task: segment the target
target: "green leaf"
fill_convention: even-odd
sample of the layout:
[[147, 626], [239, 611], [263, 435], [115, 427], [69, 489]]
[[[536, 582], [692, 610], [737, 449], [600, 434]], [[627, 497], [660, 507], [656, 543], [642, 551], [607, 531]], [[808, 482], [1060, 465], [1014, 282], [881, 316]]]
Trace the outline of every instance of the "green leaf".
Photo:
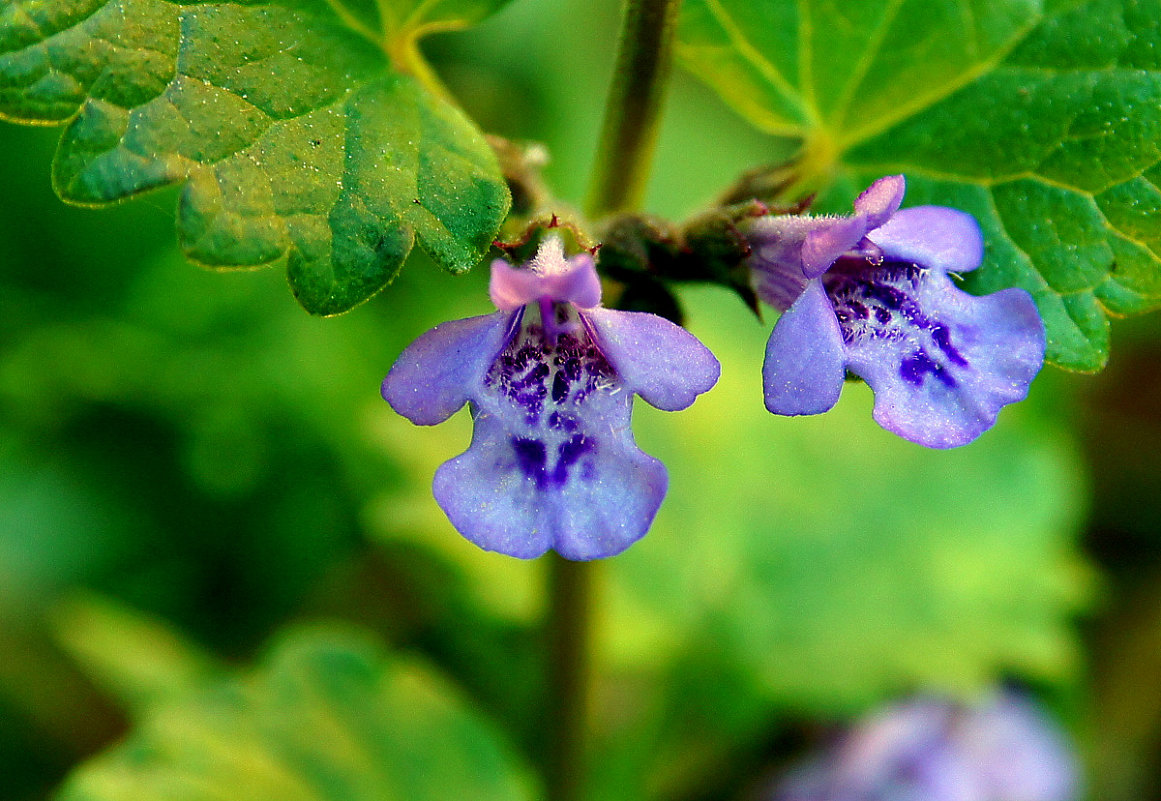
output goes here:
[[182, 248], [190, 259], [210, 267], [233, 268], [285, 263], [295, 297], [313, 314], [335, 314], [349, 309], [391, 282], [416, 240], [440, 266], [456, 273], [480, 261], [507, 212], [510, 199], [494, 155], [478, 129], [435, 86], [415, 50], [414, 38], [427, 31], [462, 26], [499, 6], [500, 2], [384, 3], [383, 8], [401, 13], [404, 27], [379, 34], [364, 26], [361, 14], [317, 0], [284, 0], [280, 3], [177, 4], [161, 0], [13, 0], [0, 8], [0, 113], [21, 122], [66, 123], [52, 170], [60, 197], [77, 204], [102, 205], [185, 180], [176, 221]]
[[78, 593], [56, 607], [52, 618], [57, 640], [95, 682], [135, 712], [146, 709], [157, 702], [185, 693], [208, 681], [219, 672], [219, 666], [195, 645], [183, 639], [159, 621], [110, 600]]
[[419, 663], [388, 655], [361, 636], [315, 626], [284, 635], [258, 669], [155, 705], [125, 742], [78, 768], [57, 796], [63, 801], [216, 801], [227, 798], [255, 801], [426, 801], [468, 798], [484, 801], [530, 801], [534, 797], [527, 776], [492, 727], [479, 718], [447, 683]]
[[[0, 563], [3, 567], [3, 579], [0, 583], [0, 627], [13, 619], [36, 620], [67, 587], [94, 580], [111, 569], [140, 545], [140, 519], [131, 503], [111, 489], [82, 462], [60, 452], [49, 437], [30, 436], [21, 430], [19, 414], [12, 414], [0, 427]], [[11, 401], [5, 376], [0, 376], [0, 394], [9, 410], [20, 408]], [[23, 389], [36, 392], [35, 381], [53, 370], [42, 361], [36, 378], [23, 384]], [[6, 372], [14, 347], [9, 346], [0, 360], [0, 373]], [[17, 293], [5, 292], [8, 304], [23, 299]]]
[[1018, 285], [1035, 296], [1048, 332], [1048, 361], [1070, 369], [1096, 371], [1108, 360], [1108, 316], [1141, 313], [1161, 306], [1161, 25], [1161, 2], [1150, 0], [838, 0], [818, 4], [773, 0], [688, 0], [683, 17], [680, 52], [688, 66], [752, 123], [769, 133], [802, 138], [806, 183], [822, 184], [837, 176], [839, 188], [830, 199], [848, 208], [852, 194], [880, 175], [903, 172], [909, 178], [908, 204], [935, 203], [965, 208], [980, 219], [988, 245], [984, 264], [969, 283], [981, 293]]

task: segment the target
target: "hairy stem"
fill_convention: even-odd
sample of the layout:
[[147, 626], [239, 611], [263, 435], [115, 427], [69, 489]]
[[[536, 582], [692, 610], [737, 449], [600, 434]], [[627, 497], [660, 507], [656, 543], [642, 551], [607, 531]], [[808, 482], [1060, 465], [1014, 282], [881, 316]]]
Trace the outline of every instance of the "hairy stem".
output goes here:
[[590, 639], [593, 573], [597, 565], [591, 562], [571, 562], [551, 553], [548, 568], [549, 611], [548, 616], [549, 675], [547, 683], [550, 701], [548, 711], [548, 734], [550, 738], [546, 769], [546, 798], [550, 801], [578, 801], [584, 797], [587, 742], [590, 660]]
[[638, 207], [643, 197], [659, 125], [661, 108], [672, 59], [674, 37], [681, 0], [626, 0], [616, 67], [606, 106], [603, 128], [587, 208], [591, 217]]

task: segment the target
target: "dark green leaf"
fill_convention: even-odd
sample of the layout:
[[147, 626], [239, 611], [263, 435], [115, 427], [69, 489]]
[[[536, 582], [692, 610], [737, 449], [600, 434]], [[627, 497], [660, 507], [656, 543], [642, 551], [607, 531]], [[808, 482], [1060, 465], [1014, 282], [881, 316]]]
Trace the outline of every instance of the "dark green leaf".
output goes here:
[[100, 205], [185, 180], [177, 221], [181, 245], [190, 259], [215, 268], [251, 267], [285, 262], [293, 290], [305, 308], [316, 314], [340, 313], [371, 296], [393, 278], [416, 240], [445, 270], [466, 271], [482, 257], [507, 212], [509, 197], [494, 156], [476, 127], [450, 102], [401, 69], [425, 70], [414, 51], [414, 39], [424, 31], [461, 26], [499, 5], [495, 2], [440, 4], [386, 3], [383, 8], [406, 12], [402, 29], [389, 26], [380, 39], [345, 8], [313, 0], [287, 0], [280, 4], [239, 3], [178, 5], [162, 0], [13, 0], [0, 9], [0, 113], [25, 122], [66, 123], [54, 165], [54, 182], [61, 196], [73, 203]]
[[254, 801], [445, 801], [461, 797], [488, 801], [530, 801], [533, 797], [528, 778], [492, 727], [477, 717], [447, 683], [418, 663], [389, 656], [361, 637], [322, 628], [301, 629], [283, 637], [260, 668], [231, 680], [211, 682], [179, 698], [161, 701], [144, 716], [127, 741], [77, 769], [59, 794], [61, 801], [214, 801], [225, 798]]
[[958, 206], [974, 213], [983, 225], [988, 245], [985, 263], [971, 283], [980, 292], [1021, 285], [1036, 297], [1049, 334], [1048, 360], [1070, 369], [1097, 370], [1108, 357], [1108, 316], [1141, 313], [1161, 304], [1161, 128], [1161, 2], [1146, 0], [836, 0], [818, 5], [784, 0], [688, 0], [684, 19], [682, 53], [687, 64], [752, 123], [772, 133], [803, 139], [807, 182], [821, 183], [837, 173], [846, 205], [852, 193], [879, 175], [903, 172], [911, 182], [907, 204], [927, 202]]

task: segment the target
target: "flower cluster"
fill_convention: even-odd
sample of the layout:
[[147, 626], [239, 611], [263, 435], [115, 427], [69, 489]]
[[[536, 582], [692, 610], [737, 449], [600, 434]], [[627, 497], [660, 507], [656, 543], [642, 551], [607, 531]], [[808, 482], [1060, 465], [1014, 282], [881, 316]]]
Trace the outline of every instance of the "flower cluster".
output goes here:
[[665, 466], [636, 447], [629, 425], [634, 393], [661, 410], [681, 410], [716, 383], [721, 368], [711, 353], [687, 331], [655, 315], [600, 308], [601, 288], [592, 257], [586, 253], [565, 259], [561, 240], [549, 237], [529, 263], [517, 268], [502, 260], [493, 261], [490, 292], [497, 313], [440, 324], [405, 349], [383, 382], [382, 395], [398, 413], [423, 426], [442, 422], [468, 402], [476, 425], [469, 450], [439, 467], [434, 480], [434, 497], [458, 531], [480, 547], [523, 558], [538, 557], [551, 548], [568, 559], [588, 560], [617, 554], [646, 533], [667, 490]]
[[875, 393], [874, 418], [880, 425], [904, 438], [928, 447], [943, 448], [966, 444], [994, 424], [1001, 406], [1023, 399], [1045, 356], [1044, 330], [1031, 296], [1016, 287], [978, 298], [957, 289], [949, 274], [974, 270], [982, 261], [983, 245], [979, 227], [970, 215], [947, 207], [923, 206], [899, 210], [905, 187], [902, 175], [877, 180], [855, 202], [855, 214], [847, 217], [769, 216], [754, 219], [745, 231], [752, 251], [749, 261], [755, 290], [761, 300], [783, 312], [768, 341], [763, 371], [765, 402], [770, 412], [787, 415], [817, 414], [835, 406], [848, 371], [867, 381]]
[[997, 693], [978, 706], [963, 706], [936, 699], [918, 699], [892, 706], [859, 723], [830, 749], [786, 776], [769, 795], [769, 801], [1075, 801], [1080, 796], [1077, 761], [1058, 728], [1030, 702], [1011, 693]]
[[[436, 425], [469, 403], [476, 423], [470, 449], [439, 467], [434, 480], [434, 496], [458, 531], [483, 548], [527, 559], [552, 549], [569, 559], [593, 559], [617, 554], [646, 533], [667, 489], [666, 468], [636, 447], [629, 425], [634, 393], [664, 411], [684, 409], [717, 381], [720, 367], [710, 352], [685, 330], [656, 315], [601, 308], [601, 284], [589, 252], [566, 258], [560, 239], [549, 236], [529, 262], [517, 267], [500, 258], [492, 264], [490, 292], [496, 313], [438, 325], [406, 349], [383, 382], [383, 396], [394, 409], [417, 424]], [[978, 298], [958, 289], [953, 276], [977, 268], [984, 254], [980, 229], [971, 215], [946, 207], [922, 206], [900, 210], [905, 187], [902, 175], [877, 180], [855, 202], [853, 216], [763, 215], [742, 222], [744, 262], [756, 297], [782, 312], [768, 341], [763, 368], [765, 405], [773, 414], [816, 414], [834, 407], [848, 374], [864, 379], [875, 393], [874, 419], [883, 427], [915, 443], [938, 449], [966, 444], [994, 424], [1000, 408], [1024, 397], [1045, 356], [1045, 334], [1032, 297], [1016, 287]]]

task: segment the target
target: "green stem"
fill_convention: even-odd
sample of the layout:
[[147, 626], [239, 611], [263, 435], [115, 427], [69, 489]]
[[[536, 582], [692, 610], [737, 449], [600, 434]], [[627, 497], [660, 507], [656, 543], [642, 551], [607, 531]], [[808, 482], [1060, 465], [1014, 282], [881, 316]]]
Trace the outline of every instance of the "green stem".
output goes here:
[[[588, 210], [593, 217], [638, 206], [642, 198], [657, 135], [665, 83], [669, 73], [676, 23], [681, 0], [626, 0], [616, 68], [606, 105], [604, 126], [592, 182]], [[590, 562], [572, 562], [551, 554], [548, 563], [549, 606], [546, 633], [549, 650], [548, 671], [548, 752], [546, 768], [546, 798], [550, 801], [580, 801], [585, 797], [590, 676], [593, 576], [597, 564]]]
[[617, 63], [606, 106], [604, 123], [589, 196], [588, 211], [593, 218], [612, 212], [637, 208], [642, 201], [658, 131], [663, 98], [671, 65], [675, 31], [681, 0], [626, 0]]
[[551, 553], [548, 557], [548, 630], [549, 662], [548, 691], [549, 695], [548, 724], [549, 749], [546, 768], [546, 798], [550, 801], [578, 801], [584, 797], [587, 750], [591, 623], [593, 574], [596, 562], [571, 562]]

